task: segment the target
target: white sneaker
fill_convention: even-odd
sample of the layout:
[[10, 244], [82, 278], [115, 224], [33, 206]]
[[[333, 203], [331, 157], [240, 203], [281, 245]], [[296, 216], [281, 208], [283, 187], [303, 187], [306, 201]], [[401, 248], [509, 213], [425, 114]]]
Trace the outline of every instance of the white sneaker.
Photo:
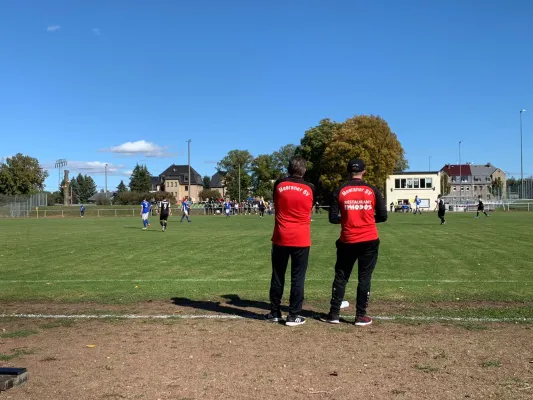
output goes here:
[[349, 306], [349, 302], [347, 301], [342, 301], [340, 308], [343, 309], [348, 308]]

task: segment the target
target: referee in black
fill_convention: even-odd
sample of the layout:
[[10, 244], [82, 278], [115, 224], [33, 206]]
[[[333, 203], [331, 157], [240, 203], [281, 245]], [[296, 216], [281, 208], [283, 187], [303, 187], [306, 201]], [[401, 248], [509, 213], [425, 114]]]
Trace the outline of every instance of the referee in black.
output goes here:
[[483, 203], [481, 195], [479, 195], [478, 198], [478, 206], [476, 215], [475, 219], [479, 218], [479, 213], [481, 212], [487, 217], [489, 217], [489, 215], [485, 212], [484, 207], [484, 203]]

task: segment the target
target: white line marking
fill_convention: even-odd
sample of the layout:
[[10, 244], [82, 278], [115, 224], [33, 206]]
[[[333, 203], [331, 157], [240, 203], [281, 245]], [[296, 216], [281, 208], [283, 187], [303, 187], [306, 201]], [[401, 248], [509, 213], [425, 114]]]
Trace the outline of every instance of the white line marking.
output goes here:
[[[207, 314], [201, 315], [160, 314], [156, 315], [127, 314], [0, 314], [0, 318], [42, 319], [214, 319], [229, 320], [246, 319], [246, 317], [235, 315]], [[458, 317], [436, 316], [374, 316], [372, 319], [388, 321], [394, 321], [409, 320], [413, 321], [458, 322], [482, 322], [487, 323], [494, 322], [498, 323], [505, 322], [520, 322], [533, 323], [533, 318], [495, 318], [473, 317]], [[342, 318], [349, 318], [354, 316], [349, 316], [343, 315]]]
[[[25, 283], [29, 284], [46, 283], [105, 283], [114, 282], [137, 283], [180, 282], [238, 282], [261, 281], [270, 281], [270, 278], [216, 278], [212, 279], [192, 278], [145, 279], [140, 278], [138, 279], [83, 279], [35, 280], [0, 280], [0, 284], [5, 283]], [[372, 282], [388, 282], [437, 283], [526, 283], [533, 283], [533, 281], [523, 280], [473, 280], [435, 279], [398, 279], [376, 278]], [[329, 282], [333, 279], [329, 279], [308, 278], [306, 281], [325, 282]]]

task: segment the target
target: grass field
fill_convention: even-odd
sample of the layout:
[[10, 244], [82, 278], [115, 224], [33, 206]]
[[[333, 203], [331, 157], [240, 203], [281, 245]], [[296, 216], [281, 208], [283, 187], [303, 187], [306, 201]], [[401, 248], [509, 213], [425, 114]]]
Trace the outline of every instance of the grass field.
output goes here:
[[[270, 273], [270, 239], [274, 218], [201, 216], [194, 217], [191, 224], [179, 223], [179, 216], [171, 217], [167, 233], [160, 232], [157, 218], [152, 217], [152, 229], [142, 232], [140, 218], [110, 218], [20, 219], [0, 220], [0, 302], [53, 302], [57, 303], [90, 302], [102, 304], [128, 304], [145, 300], [168, 301], [175, 296], [195, 300], [215, 300], [225, 295], [236, 294], [243, 299], [267, 302]], [[441, 227], [435, 213], [419, 215], [392, 214], [387, 223], [380, 225], [381, 246], [379, 262], [374, 274], [371, 304], [405, 305], [405, 315], [451, 315], [511, 318], [533, 318], [533, 263], [530, 250], [533, 213], [496, 213], [489, 218], [474, 219], [472, 214], [449, 213], [447, 225]], [[306, 304], [326, 310], [329, 299], [339, 227], [328, 224], [326, 214], [316, 216], [312, 226], [313, 243], [306, 285]], [[347, 291], [347, 300], [354, 301], [355, 283], [353, 279]]]

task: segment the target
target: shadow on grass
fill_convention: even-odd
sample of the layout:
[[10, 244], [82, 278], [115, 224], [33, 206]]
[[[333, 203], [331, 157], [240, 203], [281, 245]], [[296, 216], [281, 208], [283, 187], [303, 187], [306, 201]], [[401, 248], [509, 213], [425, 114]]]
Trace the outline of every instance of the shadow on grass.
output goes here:
[[[137, 227], [127, 226], [128, 227], [124, 227], [124, 229], [132, 229], [142, 231], [144, 231], [141, 227]], [[150, 229], [144, 230], [147, 232], [161, 232], [161, 229], [152, 228], [148, 228]]]
[[[171, 300], [176, 306], [188, 307], [206, 311], [239, 316], [243, 318], [259, 320], [263, 320], [265, 315], [270, 311], [270, 304], [262, 301], [241, 299], [239, 295], [233, 294], [220, 296], [228, 301], [224, 303], [216, 301], [199, 301], [186, 298], [172, 298]], [[316, 318], [316, 313], [312, 311], [302, 310], [301, 315], [308, 318]], [[282, 305], [282, 312], [288, 313], [288, 307]], [[262, 310], [263, 311], [260, 313], [249, 309], [249, 308]]]

